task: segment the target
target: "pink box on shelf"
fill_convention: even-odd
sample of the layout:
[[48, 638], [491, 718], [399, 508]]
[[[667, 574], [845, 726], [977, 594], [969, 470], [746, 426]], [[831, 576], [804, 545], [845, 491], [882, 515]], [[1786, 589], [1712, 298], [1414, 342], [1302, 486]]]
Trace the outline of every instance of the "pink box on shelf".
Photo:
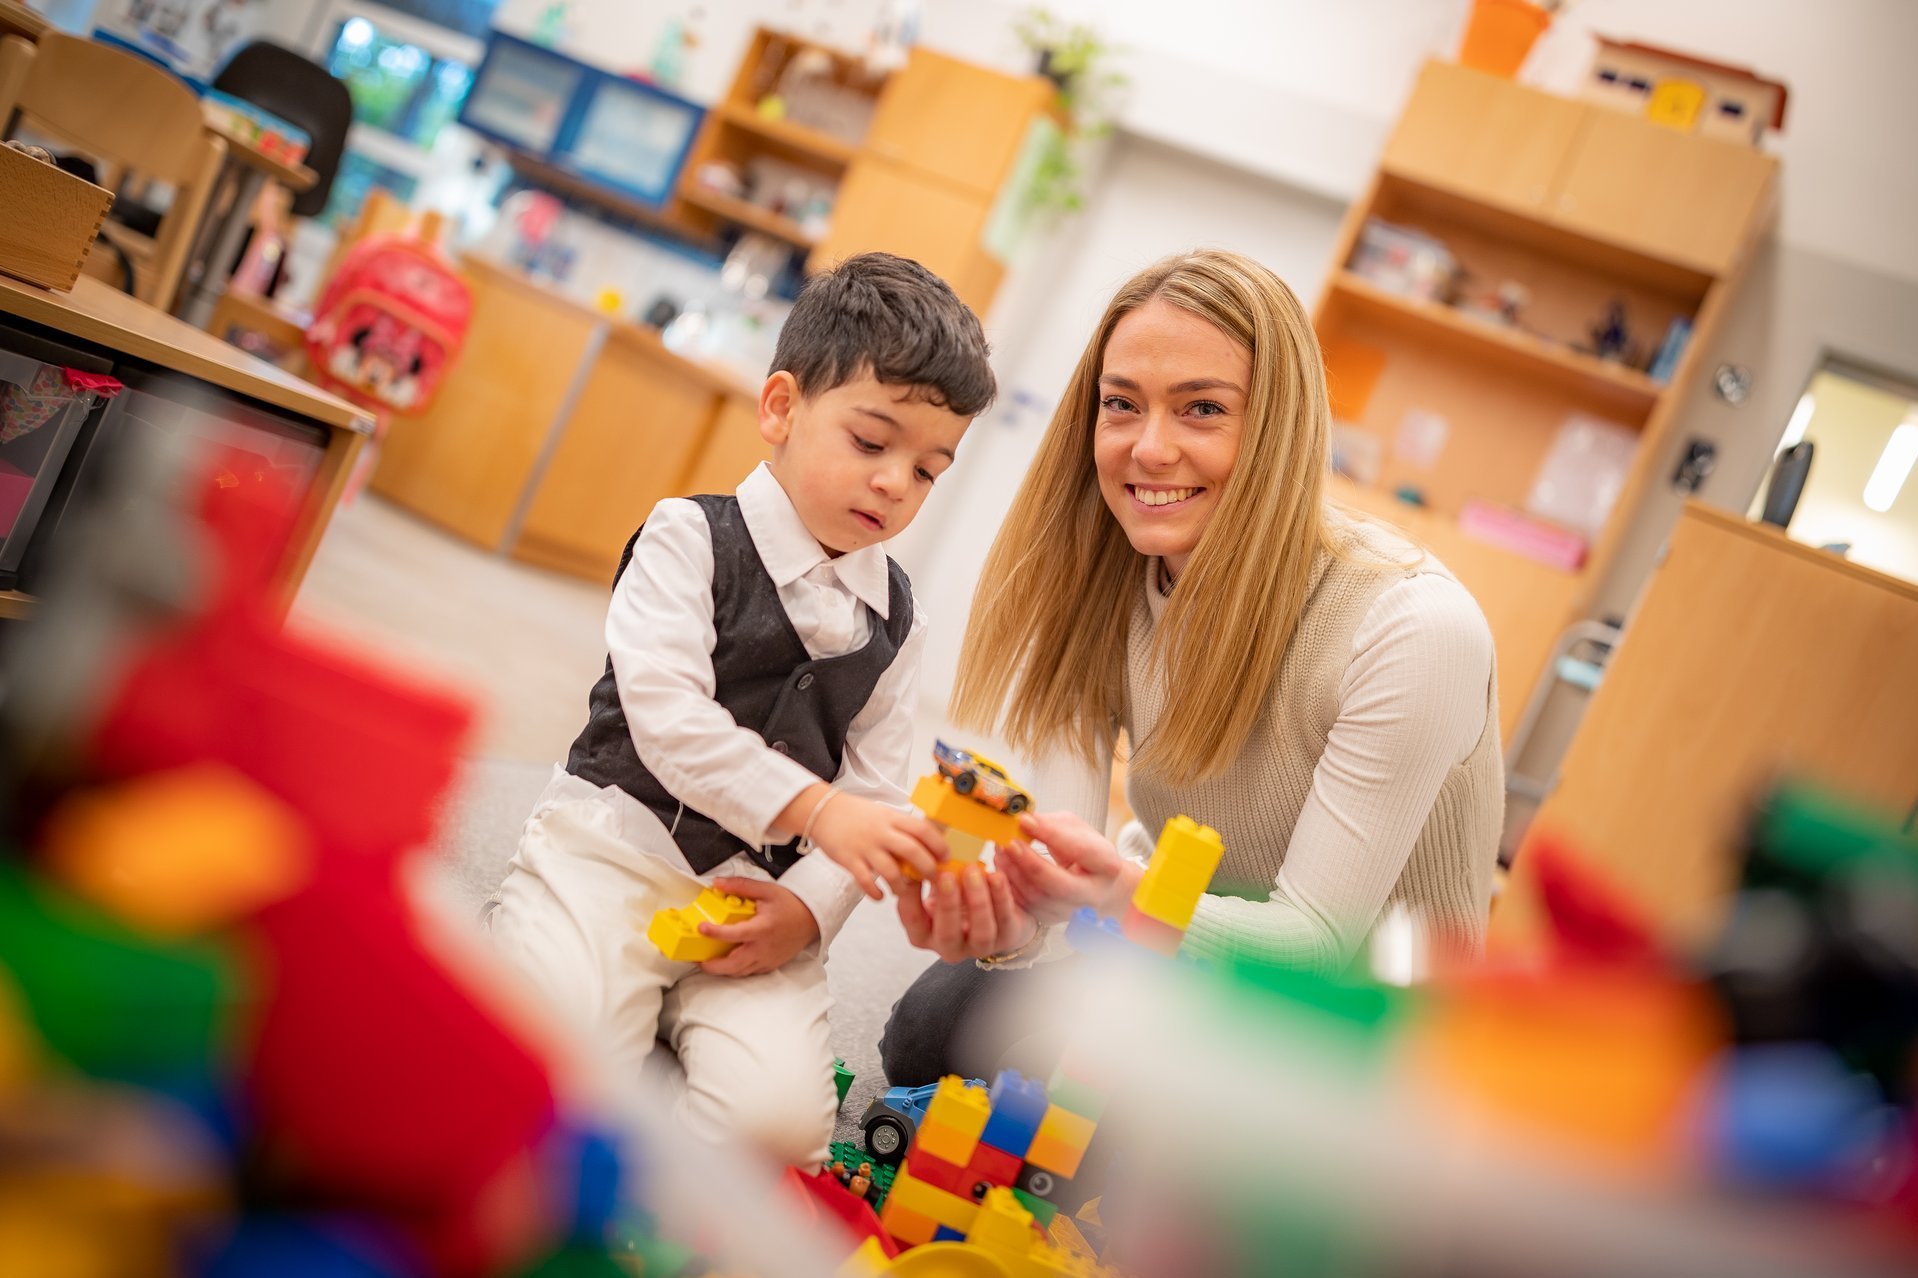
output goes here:
[[1577, 571], [1585, 561], [1589, 547], [1585, 538], [1573, 532], [1538, 521], [1516, 510], [1477, 500], [1465, 502], [1458, 519], [1460, 531], [1464, 534], [1565, 571]]

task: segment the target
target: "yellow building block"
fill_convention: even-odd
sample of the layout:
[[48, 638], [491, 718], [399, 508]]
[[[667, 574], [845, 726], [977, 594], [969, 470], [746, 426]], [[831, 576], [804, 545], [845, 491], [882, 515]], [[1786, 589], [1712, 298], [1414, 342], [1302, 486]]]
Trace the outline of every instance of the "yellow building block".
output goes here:
[[925, 1217], [962, 1233], [970, 1228], [978, 1209], [977, 1203], [916, 1179], [902, 1167], [894, 1178], [886, 1200], [888, 1211], [895, 1207]]
[[925, 1214], [900, 1206], [894, 1198], [889, 1197], [880, 1215], [881, 1225], [889, 1235], [909, 1247], [918, 1247], [930, 1242], [937, 1231], [940, 1223]]
[[[940, 1078], [940, 1088], [926, 1104], [926, 1116], [923, 1123], [937, 1123], [975, 1141], [986, 1128], [986, 1119], [992, 1118], [992, 1098], [985, 1088], [970, 1088], [958, 1074]], [[962, 1168], [973, 1160], [970, 1148], [963, 1159], [946, 1159], [947, 1163], [956, 1163]]]
[[943, 831], [948, 848], [946, 863], [970, 864], [978, 861], [982, 855], [987, 840], [953, 827], [945, 827]]
[[98, 791], [76, 793], [56, 807], [47, 822], [44, 845], [50, 867], [77, 893], [143, 931], [166, 936], [193, 934], [222, 926], [288, 896], [308, 881], [313, 855], [308, 827], [291, 809], [235, 769], [216, 764], [198, 764], [150, 774]]
[[835, 1278], [877, 1278], [885, 1272], [891, 1260], [878, 1238], [868, 1237], [862, 1240], [859, 1247], [852, 1253], [836, 1272]]
[[944, 1124], [922, 1119], [914, 1136], [914, 1146], [943, 1161], [963, 1168], [970, 1163], [978, 1145], [978, 1137], [968, 1135]]
[[1016, 819], [980, 801], [958, 794], [947, 779], [936, 773], [919, 777], [910, 799], [929, 819], [988, 842], [1000, 844], [1021, 838]]
[[1189, 925], [1199, 899], [1203, 896], [1223, 856], [1223, 841], [1217, 831], [1179, 814], [1165, 824], [1149, 864], [1132, 897], [1132, 905], [1142, 913], [1182, 931]]
[[757, 907], [751, 900], [707, 888], [688, 906], [658, 910], [647, 928], [647, 937], [670, 961], [696, 963], [721, 957], [733, 948], [734, 944], [702, 936], [698, 930], [701, 923], [709, 922], [718, 925], [742, 922], [754, 916]]
[[1069, 1179], [1076, 1175], [1085, 1152], [1085, 1147], [1072, 1145], [1055, 1136], [1043, 1132], [1035, 1136], [1025, 1156], [1027, 1164]]
[[1037, 1130], [1039, 1136], [1049, 1136], [1067, 1145], [1083, 1149], [1089, 1144], [1097, 1126], [1097, 1121], [1054, 1103], [1049, 1104]]
[[1008, 1187], [994, 1186], [987, 1191], [967, 1236], [967, 1241], [984, 1249], [1006, 1261], [1023, 1256], [1034, 1240], [1034, 1218]]

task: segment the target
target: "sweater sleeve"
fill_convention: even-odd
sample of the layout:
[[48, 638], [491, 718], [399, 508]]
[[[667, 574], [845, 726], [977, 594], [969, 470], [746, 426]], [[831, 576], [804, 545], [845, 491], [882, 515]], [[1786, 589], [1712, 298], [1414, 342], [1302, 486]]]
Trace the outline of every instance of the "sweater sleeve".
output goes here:
[[1208, 959], [1240, 955], [1327, 972], [1342, 970], [1364, 942], [1401, 875], [1448, 772], [1471, 753], [1485, 729], [1494, 651], [1489, 629], [1470, 593], [1445, 575], [1421, 573], [1382, 591], [1356, 630], [1352, 660], [1341, 682], [1338, 713], [1268, 900], [1206, 896], [1188, 930], [1183, 952]]

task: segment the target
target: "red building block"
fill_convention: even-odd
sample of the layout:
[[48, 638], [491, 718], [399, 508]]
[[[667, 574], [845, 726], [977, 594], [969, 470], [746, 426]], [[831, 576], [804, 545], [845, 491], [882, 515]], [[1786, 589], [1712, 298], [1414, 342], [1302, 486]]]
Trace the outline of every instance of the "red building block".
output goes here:
[[495, 1271], [565, 1223], [541, 1219], [532, 1152], [554, 1123], [554, 1101], [543, 1063], [468, 997], [411, 935], [397, 899], [369, 891], [366, 877], [333, 870], [303, 892], [261, 911], [254, 930], [263, 951], [264, 1007], [245, 1084], [258, 1131], [259, 1164], [273, 1190], [341, 1205], [367, 1207], [403, 1220], [437, 1273]]
[[984, 1191], [979, 1186], [1013, 1186], [1024, 1161], [1020, 1157], [992, 1147], [981, 1142], [976, 1147], [966, 1172], [970, 1184], [964, 1192], [975, 1199], [983, 1198]]
[[906, 1168], [915, 1179], [935, 1186], [957, 1196], [969, 1197], [974, 1178], [967, 1167], [956, 1165], [931, 1153], [921, 1144], [916, 1141], [909, 1150], [905, 1162]]

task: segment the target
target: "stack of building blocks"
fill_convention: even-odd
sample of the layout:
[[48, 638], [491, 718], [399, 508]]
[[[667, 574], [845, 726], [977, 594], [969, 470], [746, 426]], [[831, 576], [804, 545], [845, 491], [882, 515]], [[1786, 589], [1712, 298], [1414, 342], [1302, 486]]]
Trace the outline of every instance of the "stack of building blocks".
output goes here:
[[944, 830], [951, 855], [947, 862], [969, 863], [978, 860], [985, 843], [1001, 844], [1021, 838], [1017, 818], [976, 799], [959, 794], [945, 776], [935, 773], [918, 778], [910, 800], [930, 820]]
[[[606, 1256], [606, 1237], [622, 1171], [611, 1141], [559, 1107], [544, 1057], [485, 1001], [423, 930], [400, 873], [430, 833], [471, 715], [457, 698], [413, 687], [357, 658], [283, 629], [268, 574], [297, 512], [267, 467], [235, 458], [217, 468], [191, 516], [142, 488], [75, 512], [90, 524], [36, 617], [34, 635], [5, 652], [0, 788], [0, 992], [0, 1124], [31, 1114], [31, 1141], [11, 1132], [0, 1198], [0, 1272], [175, 1273], [533, 1274], [557, 1257]], [[150, 551], [192, 584], [173, 591], [147, 558]]]
[[690, 905], [656, 911], [647, 929], [647, 937], [670, 961], [698, 963], [722, 957], [734, 948], [734, 944], [704, 936], [698, 931], [701, 924], [727, 925], [742, 922], [754, 916], [757, 907], [751, 900], [707, 887]]

